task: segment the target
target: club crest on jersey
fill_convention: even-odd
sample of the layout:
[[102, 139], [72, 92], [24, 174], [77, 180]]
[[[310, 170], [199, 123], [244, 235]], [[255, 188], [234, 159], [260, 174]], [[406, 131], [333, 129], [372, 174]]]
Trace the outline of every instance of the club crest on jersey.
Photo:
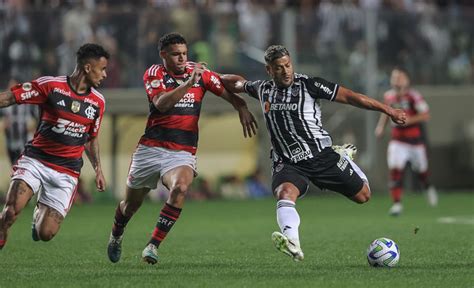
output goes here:
[[87, 106], [89, 107], [85, 109], [85, 113], [88, 119], [93, 119], [95, 118], [96, 110], [91, 104], [90, 106]]
[[76, 101], [73, 101], [71, 105], [71, 109], [73, 113], [78, 113], [80, 110], [81, 105], [80, 102]]
[[25, 91], [30, 91], [32, 88], [32, 84], [30, 82], [26, 82], [22, 84], [22, 89]]
[[154, 79], [156, 80], [151, 81], [150, 86], [153, 88], [158, 88], [160, 86], [161, 82], [159, 79]]

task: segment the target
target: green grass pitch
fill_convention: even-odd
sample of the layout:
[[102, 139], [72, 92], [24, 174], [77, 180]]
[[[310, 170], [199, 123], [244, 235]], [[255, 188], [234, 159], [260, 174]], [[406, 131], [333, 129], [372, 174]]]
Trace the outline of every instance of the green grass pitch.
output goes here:
[[[305, 257], [304, 262], [296, 263], [275, 249], [270, 240], [271, 233], [277, 229], [274, 200], [188, 202], [179, 220], [160, 248], [160, 262], [153, 266], [141, 262], [141, 252], [149, 237], [162, 204], [146, 203], [130, 222], [126, 231], [121, 262], [116, 264], [110, 263], [106, 254], [106, 247], [116, 204], [100, 204], [75, 206], [63, 224], [60, 232], [50, 243], [32, 242], [30, 227], [32, 207], [28, 207], [11, 230], [7, 244], [0, 252], [0, 287], [375, 287], [474, 287], [474, 197], [472, 193], [442, 193], [438, 208], [430, 208], [421, 194], [410, 194], [405, 197], [404, 214], [397, 218], [386, 215], [390, 204], [388, 197], [375, 195], [368, 204], [358, 205], [337, 195], [307, 197], [298, 201], [297, 207], [301, 217], [300, 235]], [[370, 242], [379, 237], [387, 237], [397, 241], [402, 256], [397, 267], [390, 269], [368, 267], [366, 256], [366, 250]], [[446, 219], [447, 223], [439, 222], [440, 217], [455, 217]], [[414, 233], [416, 226], [420, 230]]]

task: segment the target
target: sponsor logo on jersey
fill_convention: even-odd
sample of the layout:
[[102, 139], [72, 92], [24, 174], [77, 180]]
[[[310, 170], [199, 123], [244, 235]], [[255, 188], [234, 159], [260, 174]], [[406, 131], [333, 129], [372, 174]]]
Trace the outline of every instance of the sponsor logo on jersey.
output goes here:
[[295, 111], [299, 108], [298, 107], [297, 103], [271, 103], [269, 109], [269, 110], [276, 111]]
[[71, 95], [70, 91], [67, 91], [63, 89], [55, 87], [53, 90], [53, 93], [58, 93], [63, 95], [68, 96], [70, 97]]
[[99, 106], [99, 103], [98, 102], [93, 100], [93, 99], [88, 98], [84, 98], [84, 102], [87, 103], [97, 106]]
[[347, 167], [348, 163], [347, 159], [343, 158], [345, 157], [340, 157], [340, 159], [337, 164], [337, 167], [342, 171], [344, 171]]
[[325, 92], [327, 94], [331, 94], [332, 96], [333, 92], [329, 87], [325, 86], [322, 84], [321, 84], [319, 88]]
[[89, 106], [85, 109], [85, 113], [88, 119], [93, 119], [95, 118], [96, 110], [91, 104], [90, 106]]
[[87, 127], [85, 125], [71, 121], [62, 118], [58, 118], [57, 123], [52, 129], [53, 132], [76, 138], [82, 138], [85, 132]]
[[80, 102], [76, 101], [73, 101], [71, 105], [71, 109], [73, 113], [78, 113], [80, 110], [81, 105]]
[[174, 107], [188, 108], [192, 108], [194, 107], [195, 99], [195, 94], [193, 93], [186, 93], [180, 100], [178, 103], [176, 103]]
[[174, 82], [175, 81], [171, 78], [170, 78], [165, 82], [168, 84], [173, 84]]
[[64, 100], [61, 100], [56, 103], [58, 106], [62, 106], [65, 107], [66, 105]]
[[39, 96], [39, 92], [35, 90], [30, 90], [32, 91], [27, 91], [20, 94], [21, 100], [27, 100], [31, 98]]
[[313, 157], [311, 150], [303, 150], [299, 143], [294, 143], [288, 146], [289, 149], [291, 154], [291, 161], [294, 162], [299, 162], [299, 161], [308, 159]]
[[210, 80], [213, 84], [214, 83], [215, 86], [220, 89], [221, 85], [221, 84], [220, 80], [216, 77], [217, 76], [211, 75]]
[[30, 91], [32, 88], [32, 84], [30, 82], [26, 82], [22, 84], [22, 89], [25, 91]]

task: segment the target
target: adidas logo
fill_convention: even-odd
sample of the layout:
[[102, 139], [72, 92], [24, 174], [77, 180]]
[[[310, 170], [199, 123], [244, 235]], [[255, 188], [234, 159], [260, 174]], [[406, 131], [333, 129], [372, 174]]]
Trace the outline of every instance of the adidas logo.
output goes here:
[[60, 101], [56, 103], [57, 105], [65, 107], [66, 105], [65, 101], [63, 100]]

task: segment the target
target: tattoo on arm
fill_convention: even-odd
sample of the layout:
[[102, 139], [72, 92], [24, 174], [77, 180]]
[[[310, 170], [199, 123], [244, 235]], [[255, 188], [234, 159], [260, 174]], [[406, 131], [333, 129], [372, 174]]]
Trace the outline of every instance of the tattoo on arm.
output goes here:
[[12, 92], [10, 91], [3, 91], [5, 92], [0, 92], [0, 108], [7, 107], [12, 105], [15, 104], [15, 98]]
[[88, 157], [94, 169], [95, 170], [96, 170], [100, 167], [100, 163], [99, 146], [98, 140], [95, 136], [90, 142], [86, 144], [85, 148], [86, 154]]

